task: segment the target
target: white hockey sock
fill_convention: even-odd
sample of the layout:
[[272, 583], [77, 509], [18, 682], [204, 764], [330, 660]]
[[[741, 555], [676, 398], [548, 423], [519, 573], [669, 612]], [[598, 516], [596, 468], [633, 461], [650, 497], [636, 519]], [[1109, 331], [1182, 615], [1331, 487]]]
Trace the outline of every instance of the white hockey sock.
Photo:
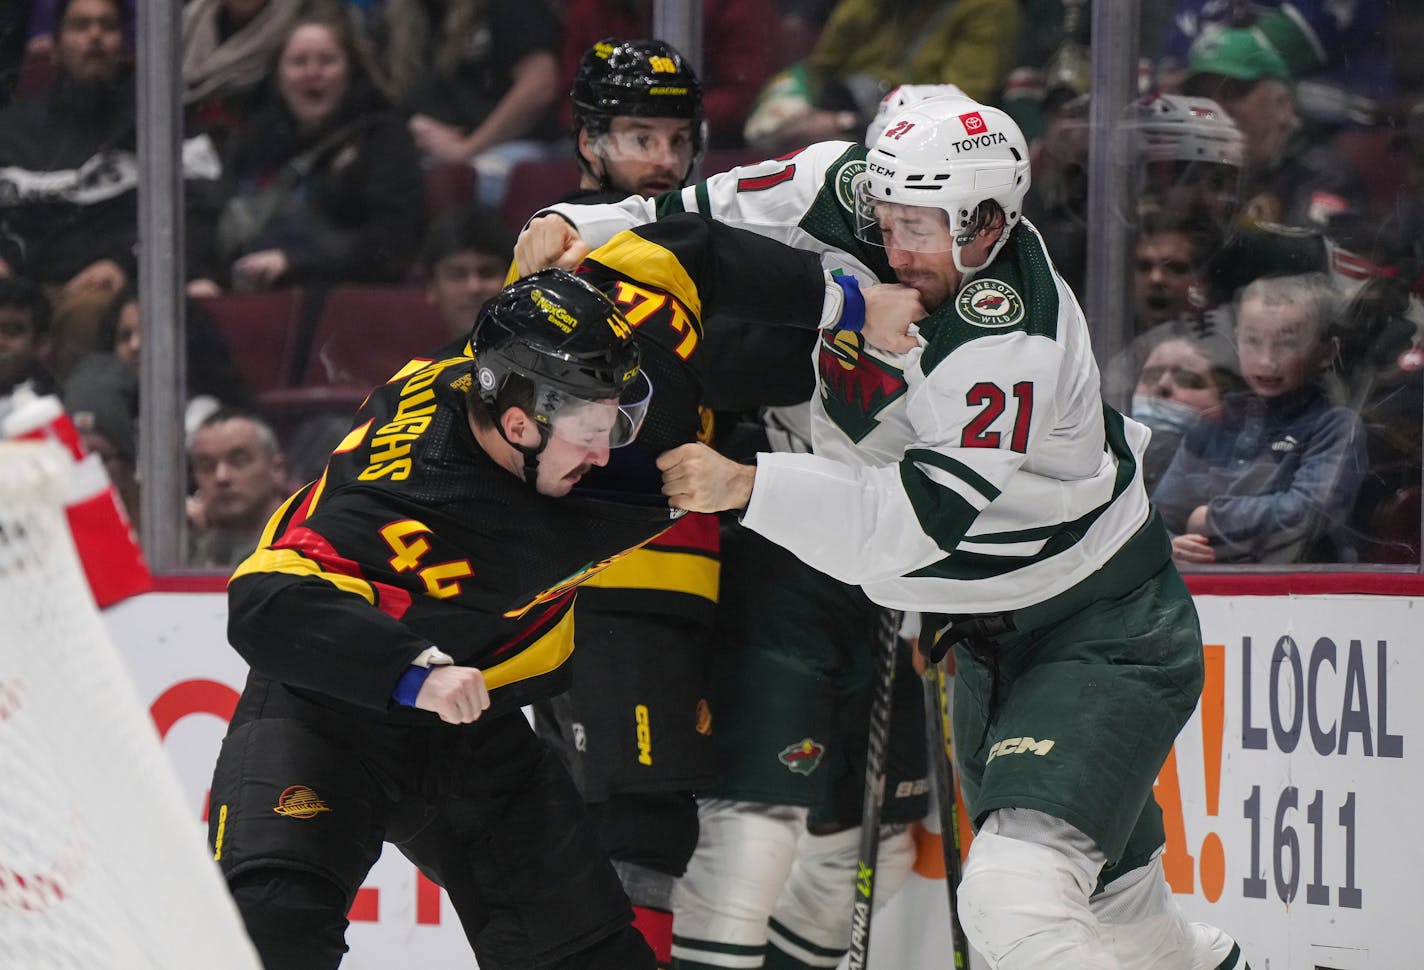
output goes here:
[[804, 828], [807, 809], [727, 800], [706, 800], [699, 805], [700, 834], [697, 849], [673, 891], [673, 967], [677, 970], [702, 970], [709, 967], [736, 970], [760, 967], [765, 949], [767, 920], [791, 870], [798, 835]]
[[[834, 968], [850, 944], [852, 906], [861, 828], [857, 827], [829, 835], [803, 834], [798, 843], [796, 861], [768, 926], [768, 968]], [[907, 825], [886, 825], [881, 827], [874, 888], [874, 905], [876, 912], [903, 884], [914, 864], [915, 844]]]
[[1103, 853], [1081, 832], [1064, 821], [1027, 809], [1006, 809], [991, 813], [972, 843], [959, 890], [959, 914], [968, 940], [986, 959], [992, 970], [1115, 970], [1116, 966], [1099, 932], [1098, 922], [1089, 909], [1088, 899], [1104, 861]]

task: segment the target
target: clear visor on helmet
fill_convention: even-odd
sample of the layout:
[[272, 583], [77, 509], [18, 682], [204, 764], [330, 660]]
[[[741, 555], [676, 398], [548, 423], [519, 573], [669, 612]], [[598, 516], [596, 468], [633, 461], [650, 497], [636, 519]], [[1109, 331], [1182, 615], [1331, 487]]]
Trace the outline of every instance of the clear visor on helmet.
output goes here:
[[923, 206], [884, 201], [874, 198], [869, 178], [862, 178], [854, 188], [857, 238], [868, 244], [896, 250], [926, 253], [952, 252], [954, 243], [947, 212], [938, 206]]
[[536, 419], [548, 430], [551, 436], [580, 447], [596, 450], [619, 448], [632, 442], [636, 437], [647, 415], [652, 395], [651, 381], [641, 370], [619, 398], [590, 400], [547, 385], [537, 387], [535, 406]]
[[626, 116], [615, 118], [609, 130], [592, 138], [593, 152], [614, 163], [634, 162], [664, 165], [680, 178], [692, 164], [695, 147], [691, 120], [675, 118]]

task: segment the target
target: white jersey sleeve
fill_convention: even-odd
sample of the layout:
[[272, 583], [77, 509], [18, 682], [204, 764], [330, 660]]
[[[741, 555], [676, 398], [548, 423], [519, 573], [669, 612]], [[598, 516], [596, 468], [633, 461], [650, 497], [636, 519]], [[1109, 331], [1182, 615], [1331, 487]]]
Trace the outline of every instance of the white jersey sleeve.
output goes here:
[[549, 208], [570, 221], [590, 246], [602, 245], [618, 231], [678, 212], [694, 212], [820, 255], [825, 268], [852, 273], [864, 283], [894, 280], [881, 250], [862, 246], [854, 235], [853, 181], [864, 169], [865, 148], [852, 142], [832, 141], [813, 144], [791, 155], [730, 169], [676, 192], [667, 193], [649, 201], [635, 196], [619, 203], [600, 205], [558, 204]]

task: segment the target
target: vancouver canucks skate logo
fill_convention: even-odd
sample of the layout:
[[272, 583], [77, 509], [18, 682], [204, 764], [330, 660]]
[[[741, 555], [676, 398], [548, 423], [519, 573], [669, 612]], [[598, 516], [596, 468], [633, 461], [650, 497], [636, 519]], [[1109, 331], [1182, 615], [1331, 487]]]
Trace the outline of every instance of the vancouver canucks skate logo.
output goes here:
[[974, 326], [990, 328], [1006, 328], [1018, 323], [1024, 318], [1024, 304], [1022, 299], [1012, 287], [1002, 281], [994, 279], [973, 280], [956, 297], [956, 308], [960, 317]]
[[842, 330], [822, 331], [818, 359], [820, 391], [826, 414], [852, 442], [859, 442], [879, 425], [878, 416], [906, 392], [907, 386], [901, 370], [863, 351], [864, 344], [860, 334]]
[[283, 790], [273, 811], [278, 814], [286, 817], [304, 819], [311, 818], [323, 812], [330, 812], [330, 808], [314, 790], [304, 785], [292, 785]]
[[809, 776], [819, 764], [825, 752], [825, 746], [807, 737], [785, 748], [778, 754], [778, 758], [791, 772], [804, 776]]

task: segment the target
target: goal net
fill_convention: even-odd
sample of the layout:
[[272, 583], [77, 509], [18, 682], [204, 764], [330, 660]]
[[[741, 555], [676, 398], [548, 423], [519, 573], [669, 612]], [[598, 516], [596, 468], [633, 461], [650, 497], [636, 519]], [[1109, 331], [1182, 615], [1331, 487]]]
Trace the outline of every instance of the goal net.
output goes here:
[[101, 620], [79, 564], [60, 503], [69, 460], [55, 444], [0, 442], [0, 970], [257, 970], [259, 965], [243, 928], [166, 755]]

